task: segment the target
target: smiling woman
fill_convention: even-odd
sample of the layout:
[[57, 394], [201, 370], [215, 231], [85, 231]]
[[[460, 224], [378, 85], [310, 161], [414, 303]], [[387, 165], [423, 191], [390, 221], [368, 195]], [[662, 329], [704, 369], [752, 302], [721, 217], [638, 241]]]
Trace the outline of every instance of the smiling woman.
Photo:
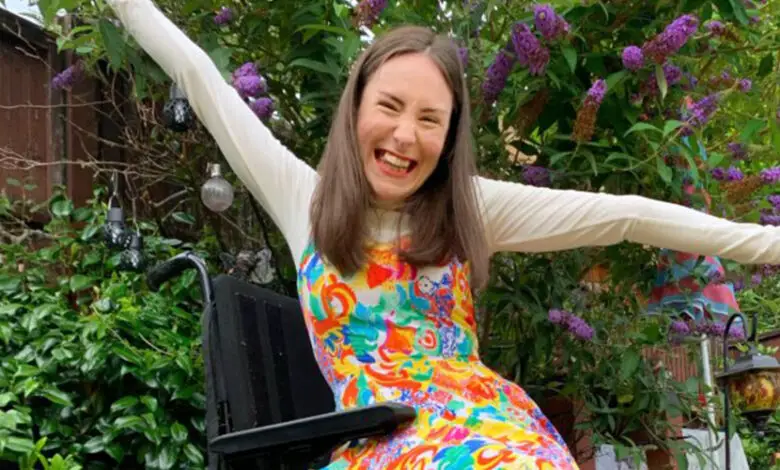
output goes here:
[[615, 244], [626, 240], [681, 251], [723, 256], [745, 263], [780, 263], [780, 228], [730, 222], [678, 205], [637, 197], [539, 188], [478, 177], [475, 167], [468, 95], [458, 51], [452, 41], [423, 27], [398, 28], [377, 39], [360, 55], [343, 93], [318, 170], [312, 169], [281, 144], [226, 81], [205, 53], [147, 0], [112, 0], [112, 5], [129, 32], [186, 93], [196, 114], [214, 137], [233, 170], [278, 224], [297, 263], [299, 296], [315, 356], [341, 410], [391, 400], [415, 407], [418, 416], [412, 425], [382, 439], [356, 442], [335, 452], [329, 469], [445, 469], [569, 469], [577, 467], [557, 431], [520, 386], [503, 378], [483, 364], [479, 357], [472, 291], [487, 279], [488, 255], [501, 250], [536, 252]]

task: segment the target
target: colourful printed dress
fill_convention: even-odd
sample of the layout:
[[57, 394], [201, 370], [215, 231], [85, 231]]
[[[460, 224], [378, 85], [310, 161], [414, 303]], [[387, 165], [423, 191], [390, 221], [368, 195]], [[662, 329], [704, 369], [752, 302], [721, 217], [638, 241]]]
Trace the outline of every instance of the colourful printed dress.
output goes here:
[[411, 427], [378, 441], [371, 441], [341, 450], [327, 469], [505, 469], [569, 469], [577, 467], [557, 432], [520, 387], [502, 378], [481, 363], [477, 354], [476, 328], [467, 265], [454, 260], [444, 266], [416, 269], [398, 260], [394, 245], [378, 243], [369, 250], [369, 262], [354, 276], [344, 278], [328, 266], [310, 244], [303, 254], [298, 279], [300, 296], [316, 357], [341, 409], [388, 401], [403, 403], [418, 409], [418, 417]]
[[[326, 263], [311, 245], [309, 208], [318, 180], [317, 172], [289, 151], [269, 131], [225, 79], [209, 57], [148, 0], [108, 0], [127, 31], [183, 90], [201, 123], [208, 129], [234, 172], [280, 228], [298, 265], [299, 294], [315, 353], [323, 373], [335, 393], [337, 407], [344, 409], [384, 401], [396, 401], [416, 407], [419, 415], [412, 425], [383, 439], [360, 442], [337, 453], [330, 469], [565, 469], [577, 467], [557, 432], [520, 387], [503, 379], [479, 362], [468, 266], [455, 259], [444, 265], [417, 269], [398, 261], [393, 247], [404, 240], [395, 229], [400, 213], [379, 213], [369, 224], [372, 241], [367, 264], [355, 276], [343, 277]], [[538, 188], [474, 176], [474, 183], [490, 251], [544, 252], [631, 241], [680, 251], [722, 256], [741, 262], [780, 264], [780, 228], [730, 222], [681, 206], [638, 197]]]

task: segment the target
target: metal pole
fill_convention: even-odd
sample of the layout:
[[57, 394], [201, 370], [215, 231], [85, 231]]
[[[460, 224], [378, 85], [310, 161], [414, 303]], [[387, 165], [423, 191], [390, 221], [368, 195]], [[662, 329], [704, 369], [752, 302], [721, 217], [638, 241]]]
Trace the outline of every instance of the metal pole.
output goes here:
[[[700, 343], [702, 366], [702, 372], [705, 384], [709, 390], [706, 396], [706, 412], [710, 423], [715, 427], [716, 421], [716, 415], [713, 403], [713, 399], [714, 383], [712, 373], [710, 350], [711, 341], [706, 335], [702, 335]], [[716, 444], [717, 440], [717, 436], [711, 427], [707, 426], [707, 431], [708, 447], [714, 462], [718, 462], [716, 468], [720, 468]]]

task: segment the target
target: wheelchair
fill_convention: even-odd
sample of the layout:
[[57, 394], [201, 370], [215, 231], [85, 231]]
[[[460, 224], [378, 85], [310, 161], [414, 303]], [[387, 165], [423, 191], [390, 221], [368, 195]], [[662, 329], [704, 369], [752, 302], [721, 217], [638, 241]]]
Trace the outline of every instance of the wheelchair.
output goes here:
[[206, 396], [207, 470], [247, 469], [260, 470], [291, 470], [318, 469], [327, 465], [334, 449], [350, 441], [387, 435], [416, 418], [414, 408], [395, 403], [381, 403], [344, 411], [336, 411], [334, 397], [315, 360], [301, 309], [297, 300], [225, 274], [211, 278], [204, 261], [192, 252], [184, 252], [150, 269], [146, 279], [151, 290], [157, 292], [165, 282], [190, 269], [197, 271], [204, 301], [202, 325]]

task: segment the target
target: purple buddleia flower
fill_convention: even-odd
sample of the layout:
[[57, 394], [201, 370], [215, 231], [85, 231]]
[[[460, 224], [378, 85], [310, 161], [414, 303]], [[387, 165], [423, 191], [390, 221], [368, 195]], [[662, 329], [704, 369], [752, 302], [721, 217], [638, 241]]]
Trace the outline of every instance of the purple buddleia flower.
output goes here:
[[706, 124], [717, 109], [717, 106], [719, 98], [719, 94], [713, 94], [705, 97], [690, 106], [686, 113], [683, 114], [682, 119], [686, 124], [684, 130], [680, 133], [686, 136], [691, 135], [693, 129], [702, 127]]
[[245, 99], [251, 97], [256, 98], [263, 94], [267, 91], [266, 83], [264, 79], [257, 75], [244, 75], [236, 78], [233, 83], [234, 86], [241, 96]]
[[714, 179], [720, 181], [725, 181], [726, 179], [726, 173], [724, 169], [722, 168], [715, 168], [711, 170], [711, 174]]
[[557, 325], [564, 324], [567, 320], [569, 316], [568, 312], [563, 311], [558, 309], [550, 309], [548, 312], [548, 320], [552, 323]]
[[357, 7], [359, 23], [369, 28], [373, 27], [377, 23], [382, 12], [387, 6], [387, 0], [361, 0]]
[[484, 98], [487, 103], [493, 103], [497, 98], [506, 85], [506, 82], [514, 63], [512, 57], [503, 49], [497, 54], [495, 59], [488, 69], [486, 78], [482, 85], [483, 94]]
[[686, 14], [676, 19], [664, 29], [664, 31], [643, 45], [643, 52], [658, 64], [663, 64], [669, 56], [679, 51], [682, 47], [696, 31], [698, 29], [699, 21], [697, 17], [690, 14]]
[[772, 184], [777, 183], [780, 179], [780, 167], [774, 167], [765, 169], [760, 172], [760, 177], [762, 181], [766, 184]]
[[759, 273], [754, 273], [751, 277], [751, 284], [754, 286], [760, 285], [763, 281], [763, 276]]
[[735, 292], [739, 292], [743, 290], [744, 290], [745, 284], [744, 285], [744, 280], [740, 278], [741, 279], [736, 279], [733, 283], [733, 285]]
[[549, 62], [550, 57], [549, 50], [543, 46], [536, 36], [531, 32], [527, 25], [518, 22], [513, 25], [511, 40], [518, 62], [521, 66], [528, 67], [531, 75], [543, 75]]
[[458, 55], [463, 68], [466, 69], [468, 64], [469, 53], [468, 48], [464, 47], [459, 47], [458, 50]]
[[623, 50], [622, 57], [623, 64], [626, 69], [633, 71], [640, 69], [644, 66], [644, 55], [640, 47], [632, 45], [627, 47]]
[[761, 214], [759, 223], [762, 225], [771, 226], [780, 226], [780, 215], [770, 214]]
[[575, 336], [580, 339], [585, 340], [591, 340], [594, 334], [593, 328], [583, 319], [574, 315], [568, 316], [567, 329]]
[[524, 183], [534, 186], [545, 187], [550, 186], [550, 176], [549, 172], [545, 167], [529, 165], [524, 167], [522, 172]]
[[537, 30], [546, 40], [552, 40], [565, 35], [569, 32], [570, 28], [568, 24], [563, 18], [556, 14], [552, 7], [548, 4], [534, 5], [534, 23]]
[[677, 320], [679, 321], [673, 321], [670, 326], [670, 330], [674, 333], [678, 335], [689, 335], [691, 332], [690, 328], [686, 322]]
[[250, 107], [255, 114], [262, 120], [266, 120], [271, 117], [274, 109], [273, 101], [267, 97], [261, 97], [250, 102]]
[[602, 102], [605, 96], [607, 89], [607, 85], [605, 79], [598, 79], [593, 83], [591, 87], [587, 93], [586, 101], [589, 99], [594, 103], [598, 105]]
[[775, 194], [767, 196], [767, 201], [772, 205], [774, 209], [780, 211], [780, 194]]
[[732, 166], [727, 170], [726, 177], [728, 181], [741, 181], [744, 177], [744, 175], [742, 171], [737, 168], [733, 166]]
[[752, 82], [750, 79], [744, 78], [745, 79], [740, 79], [738, 83], [739, 90], [746, 93], [750, 91], [752, 88]]
[[72, 87], [76, 82], [82, 78], [83, 74], [83, 63], [80, 60], [64, 70], [64, 71], [56, 75], [52, 80], [52, 89], [60, 89]]
[[224, 25], [232, 21], [233, 17], [233, 12], [229, 7], [223, 6], [215, 16], [214, 19], [215, 24], [220, 25]]
[[672, 64], [667, 63], [663, 67], [664, 75], [667, 82], [669, 86], [677, 84], [682, 78], [682, 72], [680, 68]]
[[747, 155], [747, 149], [745, 145], [740, 143], [732, 142], [727, 145], [728, 150], [732, 153], [733, 158], [740, 160], [744, 159]]
[[712, 20], [706, 24], [706, 29], [714, 36], [723, 36], [726, 31], [725, 25], [721, 22], [716, 20]]
[[259, 75], [256, 64], [252, 62], [246, 62], [241, 66], [236, 69], [232, 74], [233, 81], [237, 78], [242, 76], [255, 75]]

